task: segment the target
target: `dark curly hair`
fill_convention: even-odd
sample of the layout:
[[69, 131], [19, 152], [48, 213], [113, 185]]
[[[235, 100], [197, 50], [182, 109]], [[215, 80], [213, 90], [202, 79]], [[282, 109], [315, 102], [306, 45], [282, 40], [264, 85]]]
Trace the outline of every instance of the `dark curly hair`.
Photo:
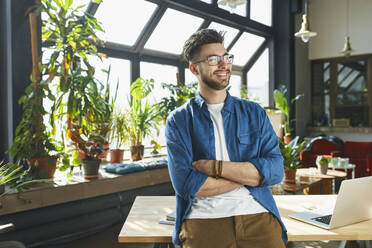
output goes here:
[[186, 61], [188, 62], [192, 62], [195, 56], [200, 50], [201, 46], [212, 43], [219, 43], [223, 44], [224, 38], [224, 32], [219, 32], [213, 29], [202, 29], [191, 35], [191, 36], [185, 43], [183, 49], [183, 55]]

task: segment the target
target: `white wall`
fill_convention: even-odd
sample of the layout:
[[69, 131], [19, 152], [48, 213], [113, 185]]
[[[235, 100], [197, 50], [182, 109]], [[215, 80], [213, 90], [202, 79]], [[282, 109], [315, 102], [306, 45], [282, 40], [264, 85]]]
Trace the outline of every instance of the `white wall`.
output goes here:
[[[325, 58], [339, 57], [343, 56], [340, 52], [343, 48], [347, 27], [346, 18], [347, 0], [309, 0], [309, 16], [310, 28], [314, 31], [318, 33], [318, 35], [310, 40], [309, 45], [309, 60]], [[349, 0], [349, 34], [351, 41], [351, 45], [355, 52], [351, 55], [368, 54], [372, 54], [372, 0]]]

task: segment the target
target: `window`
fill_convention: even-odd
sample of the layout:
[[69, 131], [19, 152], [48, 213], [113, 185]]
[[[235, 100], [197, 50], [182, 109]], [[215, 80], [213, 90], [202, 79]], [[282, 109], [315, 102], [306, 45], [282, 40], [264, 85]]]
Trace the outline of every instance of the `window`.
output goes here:
[[358, 59], [352, 58], [339, 58], [313, 62], [312, 67], [312, 111], [313, 125], [317, 126], [332, 125], [332, 120], [337, 119], [348, 119], [351, 126], [369, 126], [369, 98], [367, 86], [367, 58]]
[[241, 76], [239, 75], [231, 75], [230, 80], [230, 82], [229, 86], [231, 86], [229, 92], [232, 96], [241, 97]]
[[230, 45], [232, 41], [235, 37], [238, 34], [239, 30], [216, 22], [212, 22], [208, 28], [218, 30], [216, 31], [221, 31], [225, 32], [224, 39], [224, 47], [226, 48]]
[[272, 23], [272, 0], [251, 0], [250, 15], [251, 19], [271, 27]]
[[262, 43], [264, 40], [264, 38], [259, 36], [248, 33], [243, 33], [242, 35], [236, 43], [232, 48], [230, 52], [230, 53], [234, 54], [234, 64], [240, 66], [244, 66], [248, 61], [253, 54]]
[[[177, 85], [176, 72], [177, 74], [177, 68], [173, 66], [143, 62], [140, 63], [141, 73], [141, 77], [145, 79], [154, 79], [155, 81], [153, 92], [150, 95], [149, 103], [152, 104], [158, 103], [162, 97], [166, 97], [170, 95], [169, 91], [165, 89], [160, 84], [164, 83]], [[154, 139], [161, 145], [165, 145], [165, 126], [162, 126], [159, 135], [154, 134], [153, 137], [147, 137], [143, 141], [143, 145], [150, 145], [151, 140]]]
[[[145, 48], [176, 54], [181, 54], [184, 43], [188, 37], [197, 30], [202, 23], [203, 19], [190, 15], [171, 9], [167, 9], [159, 24], [158, 24], [150, 38], [146, 43]], [[182, 29], [178, 24], [182, 24]]]
[[128, 45], [133, 45], [154, 11], [157, 5], [143, 0], [130, 1], [130, 5], [127, 1], [105, 0], [100, 5], [95, 15], [98, 21], [102, 23], [103, 29], [106, 32], [99, 34], [99, 38], [103, 40]]
[[248, 95], [250, 98], [250, 100], [253, 100], [265, 106], [269, 105], [268, 99], [269, 95], [269, 65], [268, 60], [269, 58], [268, 53], [268, 49], [266, 49], [250, 70], [249, 70], [247, 74], [248, 86]]
[[110, 68], [109, 82], [110, 84], [110, 96], [114, 97], [117, 84], [119, 84], [117, 94], [117, 98], [115, 102], [115, 111], [122, 111], [129, 106], [128, 99], [130, 92], [130, 61], [126, 60], [114, 58], [107, 58], [102, 61], [97, 58], [90, 58], [90, 63], [95, 69], [95, 77], [102, 83], [106, 84], [107, 78], [107, 73], [101, 70], [107, 70]]

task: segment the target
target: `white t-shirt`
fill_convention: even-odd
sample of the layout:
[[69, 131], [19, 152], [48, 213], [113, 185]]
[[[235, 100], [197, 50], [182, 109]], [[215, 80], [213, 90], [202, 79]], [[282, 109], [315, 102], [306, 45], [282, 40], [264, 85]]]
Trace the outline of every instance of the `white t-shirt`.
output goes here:
[[[194, 198], [190, 212], [186, 218], [190, 219], [201, 218], [221, 218], [239, 215], [254, 214], [268, 211], [256, 201], [246, 187], [243, 186], [239, 188], [229, 192], [214, 196], [204, 197], [196, 197]], [[216, 160], [230, 161], [226, 145], [223, 122], [223, 117], [221, 113], [224, 103], [219, 104], [208, 104], [208, 108], [214, 127]]]

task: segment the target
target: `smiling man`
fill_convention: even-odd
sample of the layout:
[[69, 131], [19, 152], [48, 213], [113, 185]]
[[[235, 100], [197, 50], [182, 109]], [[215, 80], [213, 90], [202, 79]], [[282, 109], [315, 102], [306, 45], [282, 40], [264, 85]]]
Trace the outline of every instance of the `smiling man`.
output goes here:
[[234, 56], [228, 53], [223, 44], [223, 36], [215, 30], [203, 29], [192, 35], [185, 43], [183, 53], [191, 71], [199, 81], [200, 91], [196, 97], [171, 113], [167, 120], [166, 135], [168, 154], [168, 166], [177, 201], [175, 230], [173, 234], [173, 242], [185, 248], [257, 248], [283, 248], [287, 240], [286, 231], [282, 223], [269, 187], [282, 181], [283, 175], [283, 160], [278, 145], [278, 140], [264, 110], [256, 103], [230, 96], [226, 88], [229, 84]]

